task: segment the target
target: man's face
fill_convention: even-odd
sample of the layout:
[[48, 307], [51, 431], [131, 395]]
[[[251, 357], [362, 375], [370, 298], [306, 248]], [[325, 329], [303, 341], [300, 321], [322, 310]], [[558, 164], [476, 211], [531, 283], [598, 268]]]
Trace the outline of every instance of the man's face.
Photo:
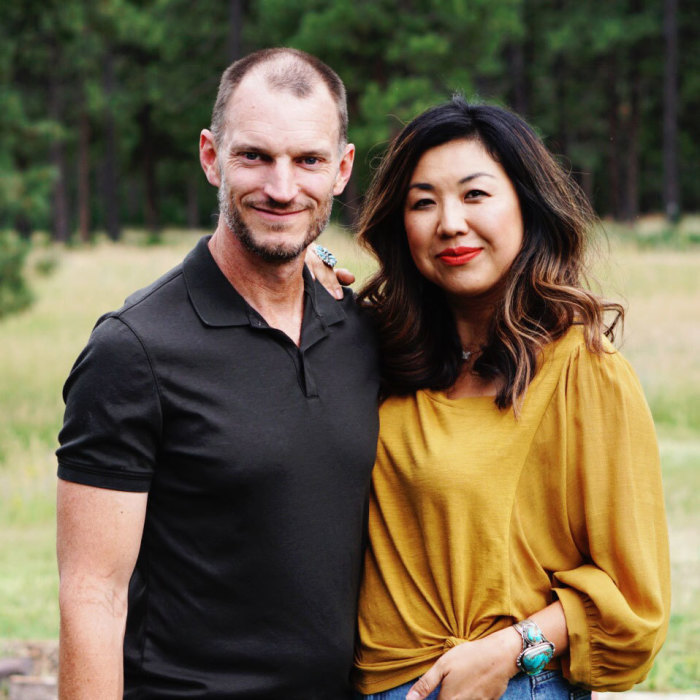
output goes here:
[[248, 251], [268, 262], [285, 262], [296, 258], [324, 230], [330, 216], [333, 196], [341, 193], [350, 174], [354, 151], [351, 146], [340, 147], [338, 141], [339, 124], [336, 105], [325, 86], [318, 84], [310, 96], [299, 99], [289, 92], [269, 90], [262, 77], [252, 74], [243, 79], [230, 100], [226, 127], [217, 155], [220, 182], [218, 195], [221, 215], [231, 231]]

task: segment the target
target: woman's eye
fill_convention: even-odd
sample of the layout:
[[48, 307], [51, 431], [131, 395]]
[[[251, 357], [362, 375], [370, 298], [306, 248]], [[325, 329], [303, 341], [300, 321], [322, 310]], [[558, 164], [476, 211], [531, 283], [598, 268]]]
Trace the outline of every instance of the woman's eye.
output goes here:
[[472, 190], [469, 190], [465, 195], [465, 199], [471, 199], [480, 197], [488, 195], [483, 191], [475, 189]]
[[433, 200], [427, 199], [418, 199], [411, 205], [411, 209], [423, 209], [428, 207], [433, 204]]

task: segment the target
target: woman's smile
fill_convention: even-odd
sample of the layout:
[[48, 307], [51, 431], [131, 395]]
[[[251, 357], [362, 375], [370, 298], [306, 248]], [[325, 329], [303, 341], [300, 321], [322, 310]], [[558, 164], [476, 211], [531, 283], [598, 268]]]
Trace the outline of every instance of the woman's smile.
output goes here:
[[459, 247], [455, 248], [446, 248], [435, 256], [448, 266], [459, 266], [464, 265], [473, 259], [482, 252], [483, 248], [479, 247]]

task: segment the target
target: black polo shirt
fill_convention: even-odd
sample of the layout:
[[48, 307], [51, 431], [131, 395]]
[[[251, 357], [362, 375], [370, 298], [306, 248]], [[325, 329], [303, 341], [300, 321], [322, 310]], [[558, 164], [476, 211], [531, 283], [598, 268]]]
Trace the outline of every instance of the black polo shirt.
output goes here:
[[300, 347], [268, 324], [231, 286], [212, 258], [204, 237], [181, 265], [129, 299], [121, 309], [101, 317], [65, 384], [66, 413], [58, 450], [59, 478], [108, 489], [149, 492], [142, 544], [130, 586], [125, 651], [125, 698], [344, 698], [348, 696], [367, 497], [377, 438], [378, 361], [373, 334], [350, 294], [338, 303], [305, 272], [305, 304]]

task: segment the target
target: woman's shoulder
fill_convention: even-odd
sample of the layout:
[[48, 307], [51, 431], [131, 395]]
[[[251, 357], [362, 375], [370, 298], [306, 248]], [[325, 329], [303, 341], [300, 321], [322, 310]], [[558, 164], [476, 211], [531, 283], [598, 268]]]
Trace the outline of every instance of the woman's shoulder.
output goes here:
[[588, 363], [596, 363], [608, 360], [614, 364], [621, 362], [626, 365], [627, 362], [618, 350], [606, 336], [600, 337], [601, 351], [594, 351], [589, 346], [583, 324], [573, 324], [564, 334], [545, 347], [543, 354], [543, 362], [564, 365], [571, 362]]
[[543, 353], [542, 374], [548, 374], [564, 388], [575, 386], [583, 390], [590, 389], [592, 397], [595, 393], [602, 395], [613, 393], [624, 394], [631, 392], [638, 395], [642, 393], [640, 382], [630, 363], [623, 355], [606, 337], [601, 338], [601, 351], [595, 351], [590, 348], [585, 336], [584, 326], [576, 323], [566, 333], [547, 347]]

